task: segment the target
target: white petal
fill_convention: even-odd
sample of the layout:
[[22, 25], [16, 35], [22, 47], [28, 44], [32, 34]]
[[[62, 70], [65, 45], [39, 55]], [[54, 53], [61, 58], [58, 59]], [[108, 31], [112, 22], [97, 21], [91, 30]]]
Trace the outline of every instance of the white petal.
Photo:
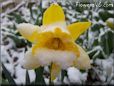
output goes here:
[[31, 49], [29, 50], [25, 53], [25, 57], [22, 59], [20, 63], [24, 68], [29, 69], [34, 69], [39, 67], [40, 65], [38, 59], [33, 56], [32, 53]]
[[78, 57], [75, 61], [75, 66], [80, 69], [87, 69], [91, 68], [90, 61], [90, 59], [86, 52], [78, 45], [77, 45], [80, 52], [80, 57]]

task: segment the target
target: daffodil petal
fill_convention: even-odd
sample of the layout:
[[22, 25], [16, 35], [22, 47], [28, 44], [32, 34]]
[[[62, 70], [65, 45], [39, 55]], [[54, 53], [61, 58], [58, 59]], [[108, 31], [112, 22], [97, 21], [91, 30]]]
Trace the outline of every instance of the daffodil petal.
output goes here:
[[37, 40], [38, 30], [39, 27], [28, 23], [20, 23], [22, 24], [17, 25], [18, 30], [24, 38], [25, 38], [31, 42], [35, 42]]
[[78, 50], [79, 48], [80, 56], [81, 57], [76, 58], [74, 64], [75, 67], [81, 69], [87, 69], [91, 68], [90, 61], [90, 59], [88, 55], [84, 50], [85, 49], [81, 48], [77, 43]]
[[68, 42], [64, 44], [66, 46], [66, 50], [71, 51], [75, 53], [76, 57], [79, 57], [80, 55], [79, 49], [78, 48], [75, 42]]
[[73, 65], [73, 61], [74, 61], [76, 57], [75, 53], [71, 51], [66, 51], [68, 50], [65, 51], [61, 50], [57, 50], [45, 48], [41, 47], [43, 48], [39, 47], [41, 48], [34, 48], [35, 52], [36, 53], [32, 53], [34, 57], [32, 58], [37, 58], [37, 59], [41, 66], [49, 65], [51, 62], [54, 63], [55, 63], [63, 69], [66, 69], [72, 65]]
[[46, 25], [58, 22], [65, 22], [65, 16], [63, 11], [61, 7], [57, 4], [51, 4], [51, 6], [44, 12], [43, 17], [43, 25]]
[[51, 74], [51, 81], [52, 81], [57, 77], [61, 70], [61, 67], [57, 65], [54, 63], [52, 63]]
[[29, 49], [25, 54], [24, 58], [20, 61], [20, 64], [24, 67], [22, 68], [30, 69], [34, 69], [39, 67], [40, 65], [37, 58], [32, 55], [32, 49]]
[[75, 40], [85, 31], [90, 27], [91, 23], [92, 22], [77, 22], [79, 23], [74, 23], [67, 26], [69, 27], [67, 27], [73, 38]]

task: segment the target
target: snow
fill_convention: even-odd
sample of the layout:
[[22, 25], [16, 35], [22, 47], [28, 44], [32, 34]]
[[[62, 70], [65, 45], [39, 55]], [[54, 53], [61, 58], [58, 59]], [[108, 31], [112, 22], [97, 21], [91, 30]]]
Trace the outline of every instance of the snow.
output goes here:
[[76, 14], [73, 10], [67, 10], [67, 13], [73, 16], [77, 15]]
[[1, 7], [3, 7], [9, 4], [13, 3], [13, 0], [9, 0], [1, 3]]
[[66, 84], [70, 84], [68, 79], [65, 75], [63, 82]]
[[12, 77], [14, 73], [14, 67], [12, 63], [5, 63], [4, 65], [11, 74]]
[[113, 23], [114, 22], [114, 18], [109, 18], [108, 17], [107, 22], [112, 22]]
[[74, 60], [76, 57], [74, 53], [70, 51], [55, 50], [51, 49], [41, 48], [40, 48], [35, 51], [39, 51], [35, 54], [34, 55], [33, 57], [31, 49], [26, 53], [24, 59], [22, 59], [21, 63], [23, 67], [29, 69], [39, 67], [40, 65], [43, 66], [51, 64], [51, 62], [55, 63], [62, 67], [64, 69], [65, 69], [72, 65]]
[[[15, 67], [16, 71], [15, 69], [17, 79], [15, 79], [16, 82], [20, 84], [20, 83], [25, 84], [25, 80], [26, 70], [24, 69], [22, 69], [21, 65], [19, 65]], [[35, 75], [35, 71], [34, 70], [30, 70], [28, 71], [29, 75], [30, 81], [31, 82], [35, 81], [35, 77], [36, 79]]]
[[32, 70], [27, 71], [29, 72], [30, 82], [31, 82], [35, 81], [36, 75], [35, 77], [35, 72], [36, 71]]
[[48, 74], [49, 72], [50, 71], [48, 66], [45, 66], [44, 69]]
[[74, 16], [68, 14], [66, 15], [68, 19], [69, 19], [71, 23], [74, 22], [78, 21], [77, 20]]
[[2, 28], [5, 27], [12, 26], [16, 23], [15, 22], [13, 19], [12, 21], [7, 18], [9, 17], [4, 17], [1, 22], [1, 26]]
[[106, 24], [102, 21], [104, 20], [99, 20], [98, 23], [99, 24], [105, 25]]
[[113, 10], [112, 10], [107, 11], [111, 14], [113, 14], [114, 12]]
[[2, 62], [6, 62], [7, 60], [11, 62], [12, 61], [7, 51], [6, 52], [6, 47], [2, 45], [1, 47], [1, 51], [4, 53], [1, 53], [1, 57], [4, 57], [2, 58], [1, 59]]
[[15, 8], [11, 9], [7, 8], [7, 10], [3, 13], [1, 13], [1, 17], [7, 16], [6, 15], [11, 13], [15, 11], [24, 4], [26, 3], [23, 1], [22, 2], [18, 4]]
[[80, 84], [83, 82], [81, 81], [86, 81], [86, 78], [84, 78], [88, 76], [87, 75], [85, 72], [84, 74], [80, 72], [77, 68], [71, 67], [67, 69], [68, 73], [68, 76], [71, 83], [75, 83]]
[[61, 75], [60, 74], [58, 79], [58, 77], [52, 82], [56, 85], [61, 85], [62, 83], [60, 77], [61, 79]]
[[72, 10], [72, 7], [70, 6], [67, 8], [70, 10]]
[[18, 10], [22, 13], [23, 17], [22, 15], [23, 19], [24, 19], [28, 22], [30, 22], [31, 19], [30, 14], [30, 10], [24, 7], [22, 7]]
[[[96, 64], [99, 65], [100, 68], [101, 66], [103, 71], [102, 74], [99, 75], [101, 80], [104, 82], [106, 81], [106, 77], [107, 77], [107, 81], [111, 79], [109, 78], [113, 77], [111, 76], [114, 75], [114, 68], [113, 67], [114, 63], [114, 59], [113, 61], [114, 54], [111, 54], [109, 58], [105, 59], [98, 59], [98, 57], [95, 61]], [[101, 72], [99, 70], [95, 70], [98, 72], [98, 71]]]
[[98, 12], [94, 12], [93, 10], [93, 17], [95, 17], [99, 16]]
[[[1, 37], [1, 52], [2, 50], [1, 57], [2, 57], [1, 59], [5, 66], [11, 74], [13, 76], [14, 73], [16, 76], [16, 78], [14, 78], [17, 84], [25, 84], [25, 76], [26, 70], [22, 68], [20, 64], [19, 63], [24, 57], [25, 52], [25, 48], [24, 47], [20, 49], [16, 48], [16, 46], [14, 42], [11, 38], [8, 37], [6, 36], [9, 35], [15, 36], [16, 30], [15, 31], [10, 28], [15, 24], [16, 24], [14, 16], [8, 15], [10, 13], [14, 11], [17, 13], [21, 12], [21, 17], [28, 22], [34, 24], [35, 20], [31, 19], [31, 17], [30, 10], [24, 5], [23, 7], [24, 2], [19, 4], [13, 9], [7, 9], [7, 12], [1, 14], [2, 21], [0, 21], [1, 25], [1, 30], [5, 30], [3, 31], [1, 31], [2, 36]], [[88, 51], [88, 54], [93, 53], [91, 52], [97, 51], [92, 58], [99, 54], [99, 52], [102, 53], [105, 58], [106, 59], [101, 59], [97, 58], [95, 61], [92, 59], [91, 60], [92, 62], [90, 63], [94, 63], [95, 62], [97, 65], [98, 69], [96, 68], [95, 67], [96, 72], [99, 76], [102, 82], [112, 84], [114, 84], [114, 80], [111, 79], [114, 77], [114, 67], [113, 69], [114, 63], [114, 55], [111, 54], [111, 55], [107, 57], [107, 56], [104, 52], [102, 48], [99, 45], [95, 47], [92, 47], [92, 50]], [[67, 69], [68, 73], [68, 77], [69, 78], [65, 77], [63, 82], [67, 84], [74, 83], [84, 84], [87, 79], [87, 75], [88, 77], [87, 71], [83, 73], [79, 70], [77, 68], [71, 67]], [[67, 16], [68, 20], [69, 23], [74, 22], [83, 18], [87, 18], [88, 14], [89, 15], [89, 11], [88, 10], [84, 10], [82, 14], [76, 11], [74, 10], [76, 9], [72, 9], [72, 6], [66, 7], [65, 8], [66, 3], [65, 1], [61, 1], [64, 6], [63, 9], [64, 9], [66, 13], [66, 18]], [[91, 29], [89, 32], [89, 38], [87, 41], [85, 38], [85, 34], [81, 36], [83, 37], [80, 39], [84, 39], [82, 44], [83, 48], [86, 48], [88, 46], [91, 46], [94, 41], [95, 37], [99, 38], [98, 39], [99, 42], [101, 42], [101, 37], [109, 31], [109, 28], [106, 28], [104, 31], [104, 28], [100, 28], [100, 34], [97, 36], [97, 32], [91, 32]], [[34, 70], [29, 70], [30, 81], [33, 82], [35, 79], [35, 74]], [[101, 24], [105, 26], [106, 24], [100, 18], [97, 22], [93, 17], [92, 22], [94, 24]], [[104, 12], [104, 10], [102, 9], [98, 9], [98, 11], [92, 11], [92, 15], [95, 17], [99, 17], [99, 12]], [[42, 7], [45, 8], [47, 8], [49, 5], [46, 0], [42, 3]], [[36, 7], [38, 6], [33, 6], [32, 8], [33, 10], [37, 10], [37, 13], [40, 14], [40, 12], [39, 8]], [[12, 0], [8, 0], [6, 3], [2, 3], [2, 6], [4, 6], [8, 3], [12, 3]], [[56, 83], [54, 84], [61, 84], [61, 82], [62, 81], [58, 80], [58, 76], [55, 81]], [[48, 85], [49, 83], [49, 78], [45, 78], [45, 81]], [[114, 20], [113, 18], [110, 18], [106, 21], [113, 22]], [[109, 13], [112, 14], [114, 13], [113, 10], [108, 10]], [[33, 14], [34, 19], [38, 18], [37, 17], [37, 14]], [[13, 60], [16, 57], [19, 59], [15, 62], [13, 62]], [[46, 72], [49, 72], [49, 67], [45, 68]], [[3, 42], [8, 41], [9, 43], [6, 45], [3, 44], [5, 43]], [[39, 16], [39, 20], [42, 20], [42, 16]], [[12, 21], [11, 19], [10, 21], [9, 17], [13, 17]], [[11, 57], [10, 55], [7, 50], [9, 50], [11, 54]], [[3, 41], [4, 37], [7, 37], [4, 41]], [[12, 49], [14, 46], [16, 49], [17, 50]], [[91, 21], [90, 16], [89, 16], [88, 20], [90, 19]], [[24, 38], [22, 37], [18, 37], [22, 39]], [[99, 69], [100, 67], [102, 69]], [[37, 4], [36, 2], [35, 4]], [[89, 43], [89, 45], [87, 44]], [[88, 41], [89, 39], [89, 42]]]
[[18, 31], [23, 35], [26, 37], [28, 37], [32, 35], [35, 31], [38, 31], [39, 27], [29, 23], [20, 23], [22, 24], [18, 24], [17, 27]]
[[87, 72], [84, 72], [81, 77], [82, 79], [83, 84], [87, 79], [87, 74], [88, 76]]
[[45, 8], [49, 7], [49, 1], [47, 0], [43, 0], [42, 4], [42, 8], [43, 8], [47, 9]]
[[84, 14], [88, 15], [89, 14], [88, 10], [84, 10]]
[[49, 79], [48, 78], [44, 78], [46, 84], [48, 85], [49, 83]]
[[7, 41], [9, 41], [9, 43], [10, 44], [6, 45], [6, 49], [11, 49], [9, 48], [15, 47], [15, 43], [14, 42], [11, 38], [7, 38]]
[[20, 65], [19, 65], [15, 67], [16, 76], [18, 80], [16, 81], [20, 81], [23, 85], [25, 83], [25, 79], [26, 71], [25, 69], [22, 69]]
[[110, 84], [113, 85], [114, 84], [114, 80], [112, 80]]

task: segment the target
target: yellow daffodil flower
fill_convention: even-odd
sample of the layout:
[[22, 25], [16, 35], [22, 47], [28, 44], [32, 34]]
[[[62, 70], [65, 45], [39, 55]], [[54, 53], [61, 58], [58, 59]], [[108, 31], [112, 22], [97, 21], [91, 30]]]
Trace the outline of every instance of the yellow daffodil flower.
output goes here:
[[61, 7], [57, 4], [51, 4], [51, 6], [44, 12], [43, 17], [43, 24], [42, 26], [38, 26], [27, 23], [24, 23], [20, 24], [17, 26], [18, 30], [21, 34], [24, 37], [28, 40], [33, 43], [33, 44], [32, 48], [27, 51], [24, 58], [21, 62], [22, 66], [27, 69], [33, 69], [37, 68], [41, 66], [50, 65], [52, 62], [51, 76], [52, 81], [57, 76], [61, 69], [65, 69], [69, 67], [74, 66], [81, 69], [86, 69], [90, 68], [90, 61], [89, 57], [85, 51], [77, 44], [76, 45], [75, 41], [82, 33], [88, 29], [91, 24], [90, 22], [79, 22], [71, 24], [67, 26], [65, 20], [65, 16], [63, 11]]

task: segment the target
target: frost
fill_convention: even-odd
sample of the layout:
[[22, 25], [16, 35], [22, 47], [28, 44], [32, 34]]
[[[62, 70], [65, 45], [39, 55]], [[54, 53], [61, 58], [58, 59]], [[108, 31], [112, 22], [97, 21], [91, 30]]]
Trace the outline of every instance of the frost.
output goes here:
[[[114, 56], [112, 53], [109, 58], [105, 59], [97, 59], [96, 58], [95, 63], [101, 67], [102, 67], [103, 72], [101, 72], [103, 73], [99, 75], [101, 80], [105, 82], [107, 77], [107, 82], [110, 81], [110, 80], [112, 76], [113, 74], [114, 76], [114, 68], [113, 70], [114, 61], [112, 56]], [[98, 70], [97, 69], [97, 71], [98, 71]]]
[[108, 12], [112, 14], [114, 13], [114, 11], [110, 10]]
[[2, 58], [1, 59], [2, 62], [6, 62], [7, 60], [11, 62], [12, 61], [7, 51], [6, 52], [6, 47], [2, 46], [1, 47], [1, 51], [4, 53], [1, 53], [1, 57], [4, 57]]
[[35, 81], [36, 76], [35, 75], [35, 71], [33, 70], [29, 70], [28, 73], [29, 71], [30, 81], [31, 82]]
[[25, 83], [25, 79], [26, 71], [25, 69], [22, 69], [20, 65], [19, 65], [15, 67], [16, 71], [15, 69], [16, 75], [16, 76], [19, 82], [20, 81], [23, 85]]
[[87, 76], [86, 72], [85, 74], [84, 74], [80, 72], [77, 68], [71, 67], [69, 68], [68, 69], [68, 76], [71, 83], [75, 83], [79, 84], [83, 83], [81, 82], [86, 80], [85, 76]]
[[7, 49], [11, 49], [9, 48], [15, 47], [15, 44], [13, 40], [9, 38], [7, 38], [6, 41], [9, 41], [9, 44], [4, 47]]
[[101, 20], [99, 20], [98, 23], [104, 25], [106, 24]]
[[84, 14], [88, 15], [89, 14], [88, 10], [84, 10]]
[[50, 1], [46, 0], [42, 2], [42, 8], [47, 8], [49, 6], [49, 2]]
[[1, 7], [6, 6], [8, 4], [14, 3], [13, 2], [13, 0], [8, 0], [10, 1], [3, 2], [1, 3]]
[[96, 12], [93, 12], [93, 17], [99, 16], [100, 15]]
[[11, 74], [12, 77], [14, 73], [14, 67], [12, 63], [5, 63], [4, 65], [8, 70]]
[[30, 10], [24, 7], [22, 7], [18, 10], [22, 13], [22, 17], [28, 22], [30, 22], [31, 19], [30, 14]]
[[108, 18], [107, 22], [114, 22], [114, 18]]
[[49, 84], [49, 79], [48, 78], [44, 78], [46, 84]]
[[68, 78], [66, 77], [65, 76], [63, 82], [66, 84], [70, 84]]

